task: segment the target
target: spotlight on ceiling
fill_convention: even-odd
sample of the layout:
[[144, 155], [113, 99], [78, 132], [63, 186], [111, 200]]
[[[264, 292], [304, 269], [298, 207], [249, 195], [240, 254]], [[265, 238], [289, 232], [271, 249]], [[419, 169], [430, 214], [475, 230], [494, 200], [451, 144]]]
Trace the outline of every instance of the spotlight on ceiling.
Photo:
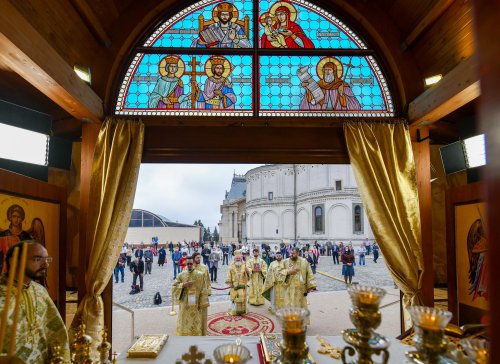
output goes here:
[[428, 87], [433, 85], [439, 82], [443, 77], [441, 74], [437, 74], [439, 75], [436, 75], [429, 77], [424, 80], [425, 86]]
[[78, 77], [82, 79], [82, 80], [90, 85], [91, 83], [91, 72], [89, 67], [88, 66], [80, 65], [74, 65], [73, 69], [78, 76]]

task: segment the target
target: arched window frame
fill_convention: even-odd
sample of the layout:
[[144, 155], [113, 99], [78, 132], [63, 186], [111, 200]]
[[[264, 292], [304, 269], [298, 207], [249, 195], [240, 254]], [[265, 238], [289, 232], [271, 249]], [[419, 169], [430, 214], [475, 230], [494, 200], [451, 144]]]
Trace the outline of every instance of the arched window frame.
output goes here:
[[[125, 76], [116, 93], [115, 114], [122, 115], [139, 115], [147, 117], [166, 116], [188, 116], [193, 117], [204, 116], [219, 117], [223, 116], [234, 117], [248, 116], [250, 120], [266, 119], [266, 124], [274, 122], [272, 117], [300, 118], [305, 117], [334, 117], [340, 119], [354, 118], [365, 119], [388, 119], [397, 116], [396, 105], [393, 98], [393, 88], [387, 81], [387, 77], [382, 68], [378, 53], [372, 48], [367, 45], [359, 31], [353, 32], [354, 28], [324, 8], [320, 8], [312, 2], [303, 0], [293, 0], [296, 4], [308, 6], [314, 10], [335, 18], [342, 27], [348, 29], [349, 33], [357, 39], [362, 46], [360, 49], [329, 48], [297, 49], [273, 49], [259, 48], [260, 27], [259, 22], [258, 0], [253, 0], [254, 8], [251, 28], [253, 47], [244, 49], [225, 48], [151, 47], [150, 40], [159, 30], [157, 28], [143, 37], [138, 46], [134, 47], [130, 65], [124, 72]], [[154, 109], [145, 109], [137, 111], [120, 110], [119, 106], [124, 100], [124, 85], [132, 66], [137, 62], [139, 54], [153, 54], [202, 55], [249, 55], [253, 57], [253, 71], [252, 92], [253, 108], [250, 113], [244, 113], [238, 109], [227, 112], [221, 111], [216, 113], [203, 110], [181, 111], [170, 114]], [[290, 110], [286, 113], [282, 112], [265, 112], [259, 109], [258, 103], [260, 83], [258, 72], [259, 65], [256, 61], [261, 56], [332, 56], [337, 57], [354, 55], [363, 56], [372, 62], [378, 80], [386, 98], [387, 108], [387, 113], [371, 112], [361, 113], [357, 111], [353, 112], [325, 112], [318, 114], [311, 113], [303, 110]], [[221, 1], [207, 0], [202, 0], [194, 4], [189, 5], [183, 10], [171, 16], [165, 16], [161, 24], [177, 21], [185, 11], [195, 11], [199, 3], [205, 5], [218, 3]]]
[[323, 234], [324, 232], [324, 205], [313, 205], [313, 233], [318, 234]]

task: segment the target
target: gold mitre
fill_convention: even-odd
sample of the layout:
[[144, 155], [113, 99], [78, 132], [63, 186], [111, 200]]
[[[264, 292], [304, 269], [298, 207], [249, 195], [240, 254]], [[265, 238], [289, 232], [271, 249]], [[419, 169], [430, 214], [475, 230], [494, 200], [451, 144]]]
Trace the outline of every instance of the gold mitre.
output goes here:
[[177, 65], [179, 60], [178, 57], [174, 56], [169, 56], [165, 57], [166, 64], [173, 64]]
[[213, 66], [214, 65], [224, 65], [224, 64], [226, 61], [227, 60], [223, 57], [214, 57], [210, 60]]
[[242, 254], [242, 250], [235, 250], [233, 254], [235, 257], [243, 255]]
[[224, 2], [217, 5], [217, 11], [222, 12], [231, 12], [233, 9], [233, 5], [227, 2]]

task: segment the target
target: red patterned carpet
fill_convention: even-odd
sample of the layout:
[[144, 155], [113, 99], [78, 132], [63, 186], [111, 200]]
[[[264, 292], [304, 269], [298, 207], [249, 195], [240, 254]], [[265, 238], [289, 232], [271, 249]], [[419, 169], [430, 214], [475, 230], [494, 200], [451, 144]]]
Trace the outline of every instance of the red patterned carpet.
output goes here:
[[225, 312], [213, 314], [208, 316], [208, 326], [207, 335], [214, 336], [224, 335], [243, 336], [256, 336], [263, 332], [268, 333], [274, 332], [275, 324], [271, 318], [261, 314], [250, 312], [242, 316], [233, 316]]

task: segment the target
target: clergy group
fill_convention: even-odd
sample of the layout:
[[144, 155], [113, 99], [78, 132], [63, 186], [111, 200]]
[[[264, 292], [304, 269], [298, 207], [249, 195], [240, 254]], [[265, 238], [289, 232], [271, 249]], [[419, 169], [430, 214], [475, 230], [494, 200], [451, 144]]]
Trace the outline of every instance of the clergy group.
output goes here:
[[[276, 252], [275, 259], [269, 266], [260, 256], [259, 249], [255, 248], [252, 252], [253, 256], [245, 259], [240, 250], [234, 252], [234, 259], [228, 269], [226, 281], [229, 290], [230, 302], [228, 313], [232, 315], [245, 315], [248, 311], [248, 305], [259, 306], [265, 304], [266, 298], [270, 303], [269, 311], [275, 313], [278, 309], [286, 307], [300, 307], [307, 308], [307, 302], [306, 297], [309, 292], [316, 290], [317, 284], [310, 265], [307, 260], [301, 257], [298, 248], [293, 248], [289, 259], [283, 259], [281, 252]], [[182, 336], [193, 336], [206, 335], [207, 329], [207, 310], [211, 293], [209, 273], [206, 265], [202, 264], [199, 253], [195, 253], [186, 260], [187, 269], [183, 270], [176, 278], [172, 286], [173, 297], [179, 305], [179, 313], [177, 321], [176, 334]]]

